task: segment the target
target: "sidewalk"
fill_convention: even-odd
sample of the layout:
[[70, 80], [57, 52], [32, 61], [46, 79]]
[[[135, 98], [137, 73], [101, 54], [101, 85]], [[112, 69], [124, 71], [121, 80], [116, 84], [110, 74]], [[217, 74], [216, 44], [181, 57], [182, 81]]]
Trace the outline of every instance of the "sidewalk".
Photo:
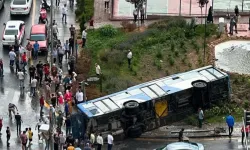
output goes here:
[[[202, 128], [200, 130], [198, 127], [185, 124], [186, 123], [173, 123], [172, 125], [160, 127], [160, 128], [144, 133], [143, 134], [141, 137], [142, 138], [158, 138], [163, 139], [174, 138], [178, 138], [178, 134], [181, 129], [184, 128], [184, 136], [191, 138], [199, 138], [218, 137], [228, 137], [228, 128], [226, 124], [227, 123], [217, 123], [212, 125], [210, 124], [204, 124]], [[234, 128], [233, 134], [232, 137], [241, 137], [241, 131], [242, 123], [240, 122], [236, 122]], [[215, 133], [214, 130], [215, 128], [219, 128], [225, 129], [225, 132]]]

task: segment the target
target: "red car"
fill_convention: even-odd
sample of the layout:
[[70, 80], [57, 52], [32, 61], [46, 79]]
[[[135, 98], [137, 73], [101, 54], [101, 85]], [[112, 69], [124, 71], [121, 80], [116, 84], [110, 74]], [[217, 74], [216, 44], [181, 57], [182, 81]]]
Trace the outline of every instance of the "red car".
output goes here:
[[35, 25], [34, 25], [31, 27], [30, 38], [28, 39], [32, 45], [36, 42], [34, 41], [38, 41], [38, 43], [40, 47], [40, 52], [46, 51], [45, 52], [48, 50], [48, 45], [47, 30], [47, 26], [44, 24], [37, 24]]

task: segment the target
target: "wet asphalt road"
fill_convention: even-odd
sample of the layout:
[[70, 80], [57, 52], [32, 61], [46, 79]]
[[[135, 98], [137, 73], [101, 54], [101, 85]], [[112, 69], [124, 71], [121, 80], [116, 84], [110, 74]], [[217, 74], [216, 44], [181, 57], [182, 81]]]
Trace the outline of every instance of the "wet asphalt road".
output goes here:
[[[34, 131], [34, 140], [37, 141], [37, 131], [34, 130], [36, 124], [39, 118], [39, 103], [37, 99], [33, 99], [29, 97], [28, 78], [26, 78], [25, 83], [25, 94], [24, 98], [20, 98], [19, 82], [15, 74], [10, 71], [9, 64], [9, 59], [8, 55], [9, 51], [7, 48], [2, 48], [2, 40], [0, 40], [0, 58], [2, 58], [4, 63], [4, 78], [0, 85], [0, 117], [3, 117], [3, 124], [2, 133], [0, 144], [0, 149], [7, 149], [6, 144], [6, 136], [5, 132], [8, 125], [11, 130], [11, 134], [10, 145], [9, 150], [17, 150], [21, 149], [20, 141], [16, 133], [16, 127], [14, 119], [13, 120], [9, 119], [8, 114], [8, 103], [10, 102], [16, 104], [21, 115], [23, 120], [22, 129], [23, 131], [27, 127], [31, 127]], [[0, 22], [1, 24], [5, 23], [10, 20], [23, 20], [25, 23], [25, 37], [22, 44], [24, 47], [27, 43], [27, 38], [29, 37], [30, 31], [32, 24], [36, 24], [38, 22], [39, 12], [40, 0], [33, 0], [33, 6], [31, 9], [30, 15], [24, 16], [16, 16], [10, 17], [10, 0], [6, 0], [5, 4], [5, 8], [0, 11]], [[38, 150], [38, 146], [37, 142], [33, 142], [35, 143], [30, 147], [33, 149]], [[0, 33], [2, 34], [4, 29], [2, 24], [0, 27]], [[40, 56], [40, 59], [45, 59], [45, 56]]]

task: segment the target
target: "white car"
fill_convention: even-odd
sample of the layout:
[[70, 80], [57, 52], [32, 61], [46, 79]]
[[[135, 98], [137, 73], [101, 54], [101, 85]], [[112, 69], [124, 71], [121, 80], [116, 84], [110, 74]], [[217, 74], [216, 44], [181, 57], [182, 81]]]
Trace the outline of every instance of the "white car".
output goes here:
[[11, 4], [10, 5], [10, 14], [13, 15], [28, 15], [30, 13], [32, 5], [32, 0], [12, 0]]
[[184, 142], [176, 142], [174, 143], [168, 144], [168, 145], [162, 148], [156, 149], [157, 150], [203, 150], [205, 149], [203, 145], [200, 143]]
[[4, 29], [2, 37], [2, 42], [3, 46], [10, 46], [15, 44], [15, 34], [17, 37], [17, 39], [19, 43], [17, 44], [21, 44], [25, 34], [25, 25], [23, 21], [9, 21], [3, 26], [5, 26]]

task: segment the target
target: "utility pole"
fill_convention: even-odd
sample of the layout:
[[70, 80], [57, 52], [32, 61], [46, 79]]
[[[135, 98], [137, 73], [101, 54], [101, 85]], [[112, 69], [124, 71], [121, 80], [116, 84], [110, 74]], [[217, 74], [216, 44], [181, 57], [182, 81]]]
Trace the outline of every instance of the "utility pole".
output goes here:
[[52, 68], [53, 62], [53, 57], [52, 53], [54, 48], [54, 44], [53, 31], [53, 19], [54, 21], [53, 13], [54, 3], [53, 5], [53, 0], [51, 0], [50, 13], [50, 44], [51, 42], [50, 47], [50, 58], [51, 56], [50, 60], [51, 58], [50, 63], [50, 68]]
[[54, 135], [53, 137], [54, 133], [54, 126], [55, 114], [54, 109], [52, 105], [50, 105], [50, 127], [49, 125], [50, 129], [49, 128], [50, 138], [49, 139], [50, 143], [49, 144], [50, 150], [54, 150]]
[[[50, 126], [49, 134], [50, 138], [48, 139], [50, 139], [50, 143], [49, 144], [50, 150], [54, 150], [54, 126], [55, 114], [54, 109], [52, 105], [50, 105], [50, 124], [49, 128]], [[52, 54], [54, 46], [53, 30], [53, 19], [54, 21], [53, 13], [54, 5], [53, 0], [51, 0], [50, 13], [51, 13], [50, 16], [50, 36], [51, 36], [50, 38], [51, 42], [50, 40], [51, 45], [50, 52], [51, 56], [50, 65], [51, 63], [50, 68], [52, 68], [53, 60], [53, 56]]]

